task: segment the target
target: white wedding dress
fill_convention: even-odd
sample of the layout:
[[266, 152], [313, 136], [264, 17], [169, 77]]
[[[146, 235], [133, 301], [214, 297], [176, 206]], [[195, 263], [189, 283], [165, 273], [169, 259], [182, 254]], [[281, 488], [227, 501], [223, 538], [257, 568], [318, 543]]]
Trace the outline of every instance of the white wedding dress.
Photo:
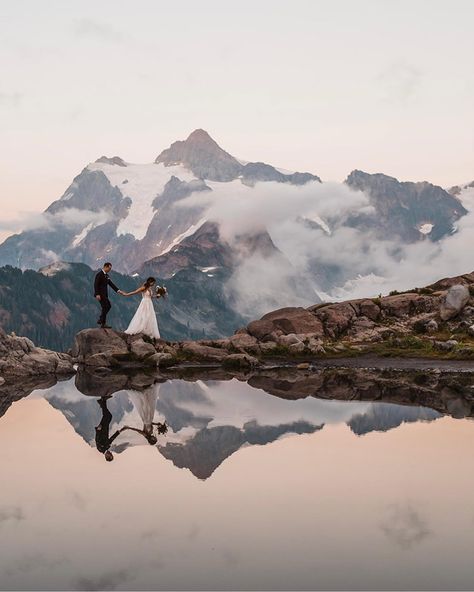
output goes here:
[[142, 391], [128, 390], [128, 394], [143, 423], [143, 430], [148, 433], [152, 433], [153, 426], [152, 425], [156, 410], [156, 406], [159, 395], [160, 383], [156, 383]]
[[142, 300], [125, 333], [134, 335], [135, 334], [143, 333], [153, 338], [160, 338], [160, 334], [155, 311], [152, 300], [152, 292], [150, 288], [142, 292]]

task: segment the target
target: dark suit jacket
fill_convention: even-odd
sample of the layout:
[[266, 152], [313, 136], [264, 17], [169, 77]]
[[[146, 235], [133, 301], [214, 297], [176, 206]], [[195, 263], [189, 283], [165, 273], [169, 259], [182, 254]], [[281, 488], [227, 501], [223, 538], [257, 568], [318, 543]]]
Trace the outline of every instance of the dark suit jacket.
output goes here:
[[102, 269], [95, 275], [94, 290], [94, 296], [100, 295], [102, 297], [108, 298], [108, 285], [116, 292], [118, 291], [118, 287], [111, 281], [108, 275]]

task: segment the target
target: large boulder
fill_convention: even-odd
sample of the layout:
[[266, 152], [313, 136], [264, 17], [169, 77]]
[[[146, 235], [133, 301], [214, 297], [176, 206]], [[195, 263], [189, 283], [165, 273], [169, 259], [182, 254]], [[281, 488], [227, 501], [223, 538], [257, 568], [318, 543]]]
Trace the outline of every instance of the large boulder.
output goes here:
[[85, 329], [76, 335], [74, 344], [72, 350], [73, 357], [77, 358], [79, 362], [82, 362], [92, 355], [99, 354], [127, 354], [129, 350], [127, 339], [127, 335], [110, 329]]
[[245, 333], [246, 334], [236, 334], [230, 337], [229, 341], [229, 345], [236, 349], [241, 350], [257, 351], [258, 347], [256, 337], [250, 335]]
[[182, 346], [182, 351], [197, 361], [216, 362], [220, 362], [228, 356], [228, 351], [219, 348], [203, 345], [198, 342], [189, 341], [191, 342], [184, 342]]
[[276, 336], [283, 334], [318, 334], [322, 335], [324, 331], [321, 320], [314, 315], [311, 311], [301, 307], [286, 307], [269, 313], [263, 316], [260, 320], [251, 322], [247, 327], [248, 333], [260, 340], [275, 334]]
[[386, 315], [401, 318], [405, 317], [411, 314], [415, 314], [425, 312], [430, 312], [433, 308], [433, 297], [425, 295], [421, 295], [416, 293], [404, 293], [385, 297], [380, 300], [380, 306]]
[[457, 284], [450, 287], [440, 305], [440, 318], [445, 321], [451, 319], [461, 312], [465, 305], [469, 302], [470, 296], [469, 288], [463, 284]]
[[153, 357], [157, 351], [154, 345], [144, 340], [142, 335], [130, 335], [109, 329], [87, 329], [77, 333], [72, 350], [72, 354], [79, 364], [92, 367], [138, 367], [146, 365], [157, 365]]
[[340, 336], [348, 330], [357, 315], [355, 307], [350, 304], [350, 302], [340, 302], [342, 303], [332, 304], [322, 307], [317, 308], [314, 313], [323, 327], [325, 332], [330, 338], [336, 338]]

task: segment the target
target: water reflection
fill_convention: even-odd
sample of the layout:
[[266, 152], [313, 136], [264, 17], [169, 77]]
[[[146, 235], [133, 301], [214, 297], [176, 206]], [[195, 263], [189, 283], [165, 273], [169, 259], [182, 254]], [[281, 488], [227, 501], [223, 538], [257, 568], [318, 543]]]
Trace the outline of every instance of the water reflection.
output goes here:
[[[255, 375], [248, 382], [238, 381], [228, 374], [227, 380], [175, 379], [167, 380], [161, 376], [136, 373], [131, 375], [79, 373], [75, 378], [76, 390], [64, 385], [48, 390], [44, 397], [65, 415], [74, 428], [91, 446], [95, 446], [108, 460], [132, 447], [147, 444], [156, 445], [157, 450], [177, 467], [188, 469], [200, 480], [208, 479], [226, 459], [245, 446], [268, 444], [290, 434], [312, 434], [329, 424], [344, 423], [357, 435], [392, 429], [406, 422], [431, 421], [440, 417], [441, 413], [431, 408], [372, 401], [378, 394], [380, 377], [371, 382], [366, 374], [362, 386], [358, 384], [359, 375], [340, 371], [325, 374], [281, 372]], [[408, 392], [406, 386], [400, 387], [400, 375], [390, 387], [385, 373], [382, 384], [387, 401], [412, 398], [415, 391]], [[94, 416], [94, 405], [89, 397], [97, 398], [103, 414], [94, 432], [91, 426]], [[327, 399], [329, 393], [342, 400]], [[360, 396], [370, 401], [356, 401]], [[422, 394], [426, 399], [426, 388]]]
[[[270, 372], [237, 378], [217, 373], [205, 376], [95, 375], [78, 374], [73, 380], [58, 383], [44, 382], [28, 396], [28, 388], [0, 392], [9, 402], [0, 418], [0, 469], [3, 479], [0, 500], [0, 589], [125, 589], [134, 590], [165, 589], [300, 589], [472, 589], [474, 581], [470, 548], [474, 545], [472, 491], [474, 485], [472, 376], [339, 370], [324, 373]], [[116, 457], [113, 463], [104, 463], [104, 449]], [[104, 430], [97, 443], [97, 426]]]

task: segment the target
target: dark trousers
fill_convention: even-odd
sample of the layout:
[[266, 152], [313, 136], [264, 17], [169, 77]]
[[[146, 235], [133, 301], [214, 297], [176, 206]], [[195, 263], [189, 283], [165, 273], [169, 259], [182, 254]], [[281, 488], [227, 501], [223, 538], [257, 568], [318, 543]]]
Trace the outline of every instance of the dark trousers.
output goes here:
[[111, 304], [109, 299], [105, 296], [101, 296], [100, 304], [101, 308], [101, 313], [99, 318], [98, 321], [101, 325], [106, 325], [106, 319], [107, 315], [111, 308]]

